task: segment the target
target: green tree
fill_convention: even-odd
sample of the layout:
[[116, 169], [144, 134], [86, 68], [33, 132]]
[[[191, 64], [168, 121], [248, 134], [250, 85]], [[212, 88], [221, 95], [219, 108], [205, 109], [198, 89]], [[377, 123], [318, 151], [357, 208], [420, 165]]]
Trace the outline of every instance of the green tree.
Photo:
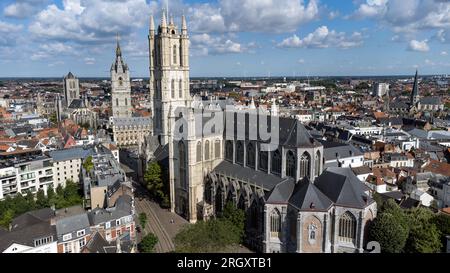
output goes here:
[[45, 208], [49, 207], [49, 201], [47, 197], [46, 198], [45, 193], [43, 189], [39, 189], [36, 194], [36, 205], [38, 209]]
[[447, 240], [446, 236], [450, 235], [450, 216], [441, 212], [434, 217], [433, 221], [435, 225], [439, 230], [441, 234], [441, 243], [443, 247], [440, 251], [445, 252], [445, 249], [444, 249], [447, 244]]
[[49, 206], [54, 205], [50, 202], [52, 202], [53, 199], [54, 201], [55, 196], [55, 192], [52, 185], [50, 185], [47, 189], [47, 197], [49, 204]]
[[412, 210], [409, 214], [411, 221], [411, 228], [407, 242], [405, 248], [405, 252], [412, 253], [435, 253], [440, 252], [442, 246], [441, 241], [441, 234], [434, 222], [434, 215], [429, 209], [425, 208], [418, 208]]
[[89, 172], [93, 169], [94, 165], [92, 161], [93, 159], [93, 157], [92, 156], [88, 156], [85, 160], [82, 165], [83, 165], [84, 169], [86, 169], [87, 172]]
[[152, 196], [157, 198], [160, 200], [165, 196], [164, 189], [164, 185], [161, 176], [161, 168], [157, 161], [156, 163], [155, 161], [149, 164], [144, 175], [144, 181], [146, 185], [147, 188]]
[[392, 214], [387, 212], [381, 212], [373, 221], [369, 227], [369, 237], [371, 241], [376, 241], [380, 243], [381, 249], [382, 252], [391, 253], [401, 253], [405, 246], [407, 239], [408, 239], [409, 229], [405, 227], [399, 223], [399, 219]]
[[381, 196], [378, 192], [375, 192], [372, 197], [373, 197], [373, 198], [377, 204], [377, 207], [380, 208], [382, 207], [384, 202]]
[[59, 195], [63, 196], [64, 194], [64, 189], [61, 184], [58, 184], [57, 188], [56, 189], [56, 194]]
[[0, 226], [4, 227], [4, 228], [8, 229], [10, 224], [12, 221], [14, 217], [15, 213], [13, 209], [8, 209], [3, 213], [1, 218], [0, 219]]
[[143, 229], [145, 229], [145, 226], [147, 222], [147, 217], [146, 213], [143, 212], [139, 214], [139, 221], [142, 228]]
[[28, 204], [28, 208], [27, 212], [28, 211], [36, 209], [36, 205], [35, 198], [32, 192], [28, 190], [26, 195], [25, 198]]
[[157, 243], [158, 243], [158, 239], [153, 233], [149, 233], [144, 237], [140, 243], [139, 242], [138, 248], [141, 253], [150, 253], [154, 252], [154, 248]]
[[236, 228], [236, 230], [241, 237], [241, 239], [244, 234], [245, 230], [244, 231], [245, 225], [245, 213], [242, 209], [238, 209], [232, 202], [227, 202], [227, 203], [224, 208], [223, 215], [222, 213], [222, 218], [231, 222]]
[[54, 124], [58, 123], [57, 122], [57, 115], [58, 114], [54, 113], [50, 115], [49, 118], [50, 122]]

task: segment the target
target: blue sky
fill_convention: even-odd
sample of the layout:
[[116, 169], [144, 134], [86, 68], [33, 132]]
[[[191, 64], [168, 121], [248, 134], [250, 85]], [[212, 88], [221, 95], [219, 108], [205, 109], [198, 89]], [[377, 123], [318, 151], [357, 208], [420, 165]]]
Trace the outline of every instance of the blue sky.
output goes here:
[[1, 0], [0, 5], [0, 77], [27, 76], [61, 77], [70, 71], [81, 77], [98, 76], [107, 77], [114, 55], [116, 33], [120, 33], [124, 56], [131, 69], [132, 77], [148, 77], [147, 33], [150, 13], [155, 15], [155, 23], [159, 22], [162, 8], [167, 7], [178, 25], [182, 14], [186, 14], [191, 41], [191, 76], [251, 76], [376, 75], [413, 74], [416, 67], [422, 74], [450, 74], [450, 1], [446, 0], [252, 0], [172, 0], [168, 1], [132, 0]]

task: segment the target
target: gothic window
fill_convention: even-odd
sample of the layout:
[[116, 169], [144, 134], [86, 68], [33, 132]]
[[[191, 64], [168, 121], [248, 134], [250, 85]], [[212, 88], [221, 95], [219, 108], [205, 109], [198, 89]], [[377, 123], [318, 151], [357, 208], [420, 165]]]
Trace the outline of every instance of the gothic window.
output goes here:
[[128, 101], [126, 97], [125, 100], [125, 106], [128, 106]]
[[225, 147], [226, 151], [225, 153], [227, 154], [225, 156], [226, 160], [227, 160], [232, 162], [233, 160], [233, 142], [229, 140], [227, 140], [226, 143]]
[[120, 99], [116, 98], [116, 106], [119, 106], [119, 100]]
[[274, 173], [279, 174], [281, 173], [281, 155], [279, 150], [278, 149], [273, 153], [272, 158], [272, 170], [270, 170]]
[[221, 144], [220, 140], [216, 140], [215, 142], [214, 153], [215, 151], [215, 156], [216, 160], [218, 158], [220, 158], [221, 150]]
[[310, 178], [310, 172], [311, 160], [310, 155], [306, 152], [304, 152], [300, 159], [300, 176], [301, 178], [306, 177]]
[[277, 210], [279, 209], [275, 209], [271, 212], [270, 217], [270, 227], [271, 237], [279, 237], [281, 230], [281, 216], [279, 211]]
[[183, 90], [182, 86], [183, 82], [180, 78], [179, 83], [179, 91], [178, 89], [179, 93], [179, 98], [182, 98], [183, 96]]
[[210, 144], [208, 140], [205, 143], [205, 160], [209, 160], [210, 158]]
[[123, 81], [122, 77], [119, 77], [119, 86], [123, 86]]
[[255, 166], [255, 159], [256, 155], [255, 152], [255, 148], [253, 144], [251, 143], [249, 143], [247, 147], [247, 163], [248, 167], [254, 168]]
[[339, 235], [339, 240], [343, 242], [354, 242], [356, 235], [356, 220], [354, 216], [349, 212], [347, 211], [340, 217], [339, 222], [339, 230], [338, 237]]
[[186, 177], [186, 157], [185, 146], [183, 142], [181, 140], [178, 144], [179, 153], [179, 157], [180, 179], [180, 184], [183, 188], [187, 188]]
[[173, 79], [171, 82], [171, 96], [173, 100], [175, 97], [175, 82]]
[[268, 152], [266, 151], [261, 151], [259, 154], [259, 166], [258, 166], [260, 170], [267, 171], [268, 169]]
[[296, 176], [296, 161], [294, 153], [292, 151], [288, 151], [287, 155], [286, 156], [286, 174], [287, 176], [295, 178]]
[[201, 155], [202, 145], [200, 140], [197, 144], [196, 151], [196, 161], [198, 162], [202, 161], [202, 153]]
[[177, 64], [177, 47], [175, 44], [173, 47], [173, 64]]
[[244, 162], [244, 146], [242, 142], [243, 141], [237, 141], [236, 148], [236, 162], [239, 164], [243, 164]]
[[320, 151], [317, 151], [317, 152], [315, 156], [315, 162], [314, 160], [315, 168], [315, 175], [316, 177], [320, 175], [320, 163], [321, 165], [320, 156]]
[[254, 229], [258, 229], [258, 206], [256, 202], [257, 201], [253, 201], [251, 206], [250, 209], [250, 215], [251, 213], [250, 220], [250, 227]]

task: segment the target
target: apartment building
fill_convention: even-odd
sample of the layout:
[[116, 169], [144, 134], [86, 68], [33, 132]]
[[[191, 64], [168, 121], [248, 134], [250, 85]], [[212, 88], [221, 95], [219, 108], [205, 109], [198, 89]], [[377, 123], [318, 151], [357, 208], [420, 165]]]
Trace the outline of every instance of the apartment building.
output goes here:
[[54, 162], [54, 177], [55, 185], [61, 184], [64, 188], [67, 180], [71, 180], [76, 183], [79, 183], [80, 179], [80, 175], [82, 164], [85, 158], [93, 154], [93, 149], [85, 147], [74, 147], [74, 148], [52, 151], [49, 154]]

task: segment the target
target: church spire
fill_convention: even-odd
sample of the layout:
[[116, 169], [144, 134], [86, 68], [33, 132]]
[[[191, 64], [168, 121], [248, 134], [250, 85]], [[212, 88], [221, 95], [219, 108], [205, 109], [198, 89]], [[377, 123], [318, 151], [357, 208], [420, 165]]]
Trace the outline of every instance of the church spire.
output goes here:
[[411, 104], [415, 104], [418, 100], [419, 95], [418, 76], [418, 71], [416, 68], [416, 72], [415, 74], [413, 88], [411, 94]]
[[120, 38], [118, 32], [116, 38], [117, 42], [116, 51], [116, 55], [117, 57], [122, 56], [122, 54], [119, 41]]
[[161, 26], [162, 28], [166, 28], [167, 26], [166, 13], [164, 9], [163, 8], [161, 22]]

